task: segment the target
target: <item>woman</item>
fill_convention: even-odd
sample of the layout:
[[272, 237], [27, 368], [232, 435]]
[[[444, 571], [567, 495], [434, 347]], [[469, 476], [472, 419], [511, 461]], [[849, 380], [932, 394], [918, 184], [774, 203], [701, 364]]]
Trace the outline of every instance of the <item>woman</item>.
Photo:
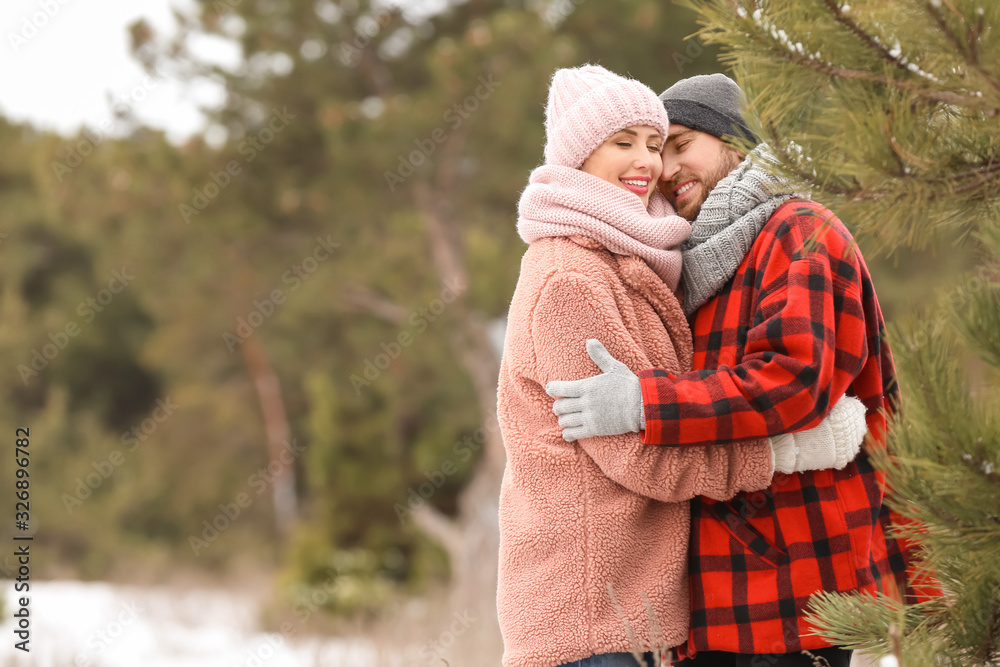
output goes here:
[[[637, 433], [565, 442], [544, 387], [550, 380], [592, 376], [596, 370], [582, 343], [590, 338], [601, 339], [609, 353], [633, 369], [659, 367], [682, 373], [692, 367], [691, 333], [675, 293], [680, 274], [679, 243], [689, 235], [690, 225], [674, 213], [655, 186], [662, 170], [661, 151], [669, 123], [662, 104], [650, 88], [594, 65], [555, 72], [547, 104], [545, 164], [534, 171], [519, 203], [519, 234], [529, 243], [510, 310], [498, 391], [498, 414], [508, 458], [501, 491], [498, 611], [505, 644], [504, 667], [604, 666], [635, 665], [631, 650], [669, 649], [687, 638], [689, 605], [686, 577], [690, 498], [698, 494], [726, 500], [740, 490], [753, 491], [769, 486], [776, 459], [767, 440], [712, 447], [664, 448], [643, 446]], [[791, 453], [795, 443], [783, 442], [777, 460], [796, 462], [783, 472], [797, 471], [810, 452]]]

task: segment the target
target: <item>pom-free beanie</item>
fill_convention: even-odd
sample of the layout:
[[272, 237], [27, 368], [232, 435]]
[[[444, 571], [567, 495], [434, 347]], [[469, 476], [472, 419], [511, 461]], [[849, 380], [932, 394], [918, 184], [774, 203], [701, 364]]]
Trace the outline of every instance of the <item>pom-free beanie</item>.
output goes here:
[[709, 75], [699, 75], [680, 80], [661, 94], [660, 97], [672, 123], [710, 134], [721, 139], [725, 136], [745, 137], [756, 144], [760, 140], [750, 131], [740, 111], [742, 92], [736, 83], [724, 74], [717, 73]]
[[553, 74], [546, 110], [546, 129], [545, 164], [579, 168], [591, 153], [614, 133], [629, 126], [646, 125], [656, 128], [666, 141], [669, 123], [667, 112], [655, 93], [641, 82], [623, 77], [597, 65], [585, 65], [580, 67], [559, 69]]

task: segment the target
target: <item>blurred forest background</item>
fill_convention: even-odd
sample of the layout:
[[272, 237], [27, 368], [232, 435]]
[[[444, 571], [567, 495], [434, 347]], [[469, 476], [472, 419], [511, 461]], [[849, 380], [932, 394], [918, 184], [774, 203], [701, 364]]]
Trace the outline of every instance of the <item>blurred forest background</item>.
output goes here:
[[[266, 572], [279, 592], [336, 580], [324, 606], [335, 615], [372, 616], [396, 599], [447, 590], [451, 607], [495, 614], [496, 501], [504, 456], [495, 423], [496, 347], [525, 246], [515, 232], [516, 203], [530, 170], [542, 160], [544, 102], [553, 70], [593, 62], [644, 81], [658, 93], [680, 78], [722, 70], [716, 50], [690, 37], [697, 29], [694, 11], [658, 1], [476, 0], [439, 6], [413, 2], [392, 10], [360, 0], [202, 0], [200, 15], [184, 17], [182, 35], [168, 41], [141, 22], [131, 27], [134, 56], [156, 75], [222, 81], [227, 103], [213, 113], [209, 137], [173, 147], [160, 132], [137, 126], [127, 139], [102, 139], [87, 130], [71, 139], [0, 121], [0, 352], [8, 365], [0, 379], [2, 432], [30, 426], [34, 577], [163, 582], [200, 573], [234, 585]], [[860, 236], [889, 322], [964, 267], [969, 257], [960, 245], [878, 256]], [[194, 60], [186, 43], [201, 33], [239, 42], [244, 58], [239, 69], [227, 70]], [[0, 456], [0, 479], [13, 480], [13, 460]], [[496, 647], [495, 627], [485, 621], [482, 631]]]

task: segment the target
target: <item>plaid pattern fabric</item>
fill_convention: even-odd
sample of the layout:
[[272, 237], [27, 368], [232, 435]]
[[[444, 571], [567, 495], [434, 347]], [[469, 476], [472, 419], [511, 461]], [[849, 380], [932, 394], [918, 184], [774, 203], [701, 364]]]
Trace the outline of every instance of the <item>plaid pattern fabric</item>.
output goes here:
[[[640, 372], [645, 408], [644, 443], [674, 446], [721, 443], [802, 430], [818, 425], [839, 397], [850, 393], [865, 403], [870, 434], [866, 447], [885, 447], [885, 411], [898, 399], [892, 357], [884, 339], [884, 323], [867, 268], [847, 229], [831, 212], [815, 202], [793, 198], [773, 214], [729, 284], [694, 316], [695, 371], [677, 376], [656, 368]], [[769, 490], [742, 494], [725, 503], [701, 497], [693, 501], [690, 560], [692, 620], [686, 655], [705, 649], [741, 653], [787, 653], [829, 645], [809, 633], [803, 616], [810, 595], [820, 591], [883, 591], [913, 601], [916, 591], [906, 582], [912, 547], [885, 536], [890, 524], [901, 519], [884, 504], [885, 481], [863, 452], [845, 468], [790, 475], [776, 474]]]

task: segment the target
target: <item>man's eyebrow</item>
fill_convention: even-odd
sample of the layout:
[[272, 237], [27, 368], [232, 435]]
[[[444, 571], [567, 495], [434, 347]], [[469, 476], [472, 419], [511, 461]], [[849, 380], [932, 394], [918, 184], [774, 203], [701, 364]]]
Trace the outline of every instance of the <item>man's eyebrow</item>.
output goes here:
[[680, 138], [694, 131], [690, 129], [685, 129], [676, 133], [671, 132], [668, 137], [667, 141], [675, 141]]

